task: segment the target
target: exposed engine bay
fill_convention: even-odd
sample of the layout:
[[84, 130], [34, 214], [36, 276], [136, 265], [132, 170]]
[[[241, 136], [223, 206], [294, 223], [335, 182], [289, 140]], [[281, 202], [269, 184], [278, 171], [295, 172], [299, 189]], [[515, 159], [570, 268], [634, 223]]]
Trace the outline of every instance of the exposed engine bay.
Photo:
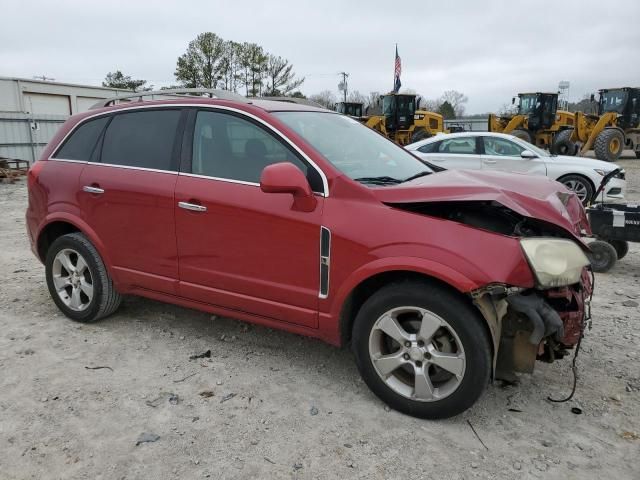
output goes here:
[[565, 238], [571, 238], [569, 234], [561, 227], [539, 220], [523, 216], [495, 201], [457, 201], [455, 202], [439, 202], [400, 204], [394, 204], [393, 207], [416, 213], [435, 217], [457, 222], [485, 230], [505, 235], [521, 237], [543, 236]]

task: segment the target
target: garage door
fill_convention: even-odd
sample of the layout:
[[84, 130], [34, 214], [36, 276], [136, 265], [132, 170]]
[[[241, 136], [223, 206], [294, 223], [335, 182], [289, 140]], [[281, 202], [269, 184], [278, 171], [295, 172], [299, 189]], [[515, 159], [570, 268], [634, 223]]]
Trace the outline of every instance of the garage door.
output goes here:
[[86, 111], [90, 109], [92, 105], [103, 99], [101, 98], [87, 97], [83, 97], [80, 96], [76, 97], [77, 101], [77, 113]]
[[66, 115], [70, 115], [71, 113], [69, 96], [65, 95], [47, 94], [24, 92], [24, 104], [27, 111], [33, 114], [45, 114]]

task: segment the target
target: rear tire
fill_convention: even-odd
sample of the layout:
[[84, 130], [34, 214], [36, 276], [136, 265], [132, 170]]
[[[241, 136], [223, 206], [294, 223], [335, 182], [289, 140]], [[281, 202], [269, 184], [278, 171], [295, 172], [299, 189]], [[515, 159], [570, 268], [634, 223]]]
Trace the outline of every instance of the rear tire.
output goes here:
[[616, 128], [609, 128], [602, 131], [596, 138], [594, 144], [594, 150], [596, 158], [610, 162], [616, 161], [620, 156], [624, 148], [624, 134]]
[[432, 135], [423, 128], [418, 128], [420, 129], [415, 129], [411, 137], [410, 143], [414, 143], [423, 140], [432, 136]]
[[578, 196], [583, 205], [587, 205], [592, 199], [594, 192], [594, 187], [588, 179], [580, 175], [571, 174], [560, 178], [557, 180]]
[[623, 258], [627, 255], [629, 248], [629, 242], [622, 240], [607, 240], [613, 246], [615, 250], [617, 255], [617, 259], [619, 260]]
[[512, 130], [511, 134], [516, 137], [529, 143], [533, 143], [531, 134], [527, 131], [522, 129], [518, 129], [513, 131]]
[[608, 242], [600, 240], [596, 240], [588, 244], [591, 251], [587, 255], [591, 263], [593, 270], [600, 273], [606, 272], [612, 269], [617, 261], [617, 254], [615, 248]]
[[45, 264], [47, 285], [51, 296], [57, 306], [66, 316], [75, 321], [89, 323], [94, 322], [113, 313], [119, 307], [122, 297], [115, 289], [108, 272], [99, 254], [91, 242], [81, 233], [73, 233], [61, 236], [54, 241], [47, 252]]
[[435, 419], [452, 417], [471, 407], [481, 395], [488, 383], [491, 371], [491, 343], [482, 319], [472, 306], [453, 292], [435, 283], [406, 281], [387, 285], [372, 295], [359, 310], [354, 324], [352, 342], [357, 365], [362, 377], [373, 393], [393, 409], [415, 417]]
[[640, 151], [636, 151], [635, 154], [637, 159], [640, 159]]
[[552, 144], [552, 153], [559, 155], [575, 156], [578, 150], [577, 144], [570, 139], [573, 133], [573, 129], [566, 129], [561, 131], [555, 135]]

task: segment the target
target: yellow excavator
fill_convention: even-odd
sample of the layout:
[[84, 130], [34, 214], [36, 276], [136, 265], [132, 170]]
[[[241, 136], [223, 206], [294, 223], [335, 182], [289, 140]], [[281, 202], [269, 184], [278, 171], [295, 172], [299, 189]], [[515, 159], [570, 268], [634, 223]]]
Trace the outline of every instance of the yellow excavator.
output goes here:
[[390, 93], [381, 96], [382, 114], [362, 117], [362, 121], [369, 127], [379, 132], [400, 145], [406, 145], [429, 137], [441, 132], [445, 132], [443, 116], [438, 113], [420, 110], [420, 101], [415, 94], [406, 94]]
[[[489, 114], [488, 125], [488, 131], [493, 132], [511, 134], [519, 138], [542, 148], [550, 149], [556, 153], [564, 153], [555, 151], [554, 138], [563, 128], [573, 127], [575, 119], [573, 113], [557, 109], [558, 93], [534, 92], [536, 93], [518, 93], [519, 100], [517, 114], [501, 116]], [[513, 97], [512, 104], [516, 103], [516, 97]]]
[[[597, 159], [611, 162], [617, 160], [625, 148], [634, 150], [636, 157], [640, 159], [640, 88], [624, 87], [612, 89], [603, 89], [599, 91], [599, 97], [597, 115], [580, 112], [575, 113], [575, 126], [564, 130], [556, 136], [556, 141], [562, 148], [565, 154], [573, 155], [578, 154], [583, 155], [593, 148]], [[591, 95], [591, 100], [595, 103], [595, 96]]]

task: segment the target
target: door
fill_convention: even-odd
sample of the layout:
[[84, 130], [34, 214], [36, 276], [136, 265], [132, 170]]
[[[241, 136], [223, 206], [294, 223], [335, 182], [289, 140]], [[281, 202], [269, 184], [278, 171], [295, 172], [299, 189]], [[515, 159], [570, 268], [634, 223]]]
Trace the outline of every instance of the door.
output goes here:
[[84, 220], [91, 226], [104, 246], [118, 279], [126, 284], [176, 295], [178, 272], [174, 211], [174, 191], [177, 178], [177, 154], [175, 150], [181, 115], [180, 109], [154, 109], [118, 113], [113, 116], [102, 137], [101, 150], [82, 172], [80, 200]]
[[464, 169], [477, 170], [481, 169], [481, 163], [480, 156], [477, 144], [478, 137], [472, 136], [455, 136], [437, 142], [425, 144], [414, 152], [426, 160], [447, 169]]
[[523, 145], [507, 138], [488, 136], [482, 136], [484, 152], [482, 156], [482, 169], [509, 172], [522, 173], [538, 175], [546, 175], [546, 166], [543, 158], [536, 156], [533, 158], [524, 158], [521, 156], [523, 151], [528, 150], [535, 154], [533, 150], [528, 149]]
[[[288, 147], [285, 142], [261, 125], [246, 117], [228, 112], [211, 110], [193, 112], [185, 142], [183, 161], [186, 171], [179, 175], [176, 190], [176, 218], [180, 272], [180, 293], [187, 298], [253, 314], [316, 328], [319, 290], [320, 262], [320, 232], [323, 202], [322, 183], [318, 172]], [[314, 191], [319, 193], [317, 206], [311, 213], [294, 209], [292, 194], [263, 193], [258, 184], [264, 166], [285, 161], [293, 163], [305, 173]]]

